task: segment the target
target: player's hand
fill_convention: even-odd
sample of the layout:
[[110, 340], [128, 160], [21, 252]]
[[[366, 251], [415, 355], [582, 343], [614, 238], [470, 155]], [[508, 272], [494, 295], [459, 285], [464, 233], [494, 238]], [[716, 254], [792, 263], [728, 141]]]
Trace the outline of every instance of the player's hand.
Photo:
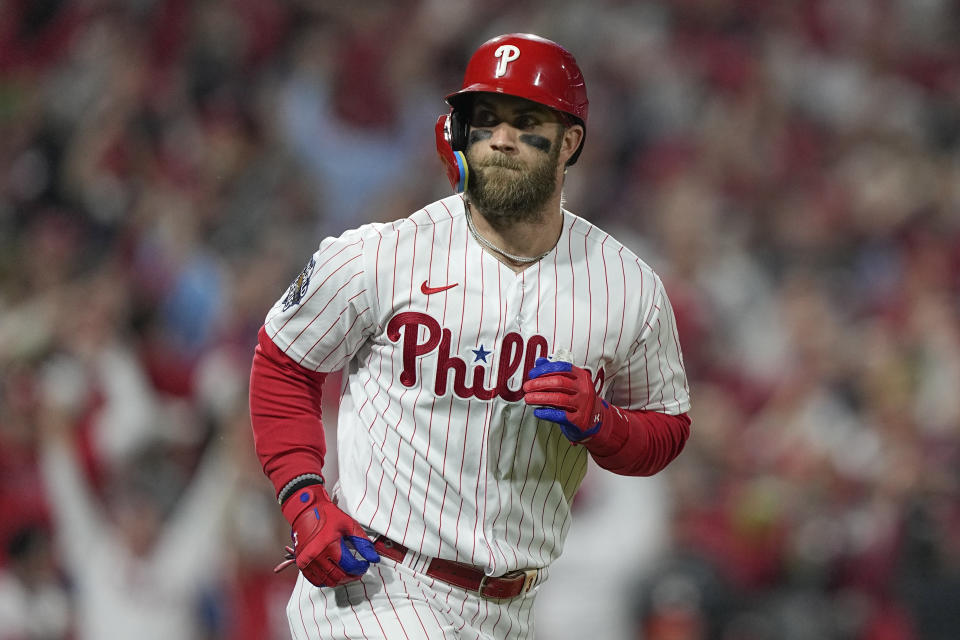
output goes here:
[[602, 427], [603, 410], [608, 406], [597, 394], [587, 371], [564, 361], [552, 361], [546, 358], [538, 358], [529, 373], [529, 379], [523, 384], [524, 399], [527, 404], [537, 406], [534, 410], [534, 414], [537, 418], [557, 423], [565, 437], [574, 442], [579, 442], [597, 433]]
[[307, 579], [316, 586], [336, 586], [357, 580], [366, 572], [371, 562], [379, 562], [380, 557], [358, 523], [334, 504], [322, 485], [316, 484], [300, 489], [284, 502], [282, 508], [284, 515], [292, 527], [294, 547], [288, 550], [288, 561], [278, 566], [277, 570], [282, 569], [293, 561]]

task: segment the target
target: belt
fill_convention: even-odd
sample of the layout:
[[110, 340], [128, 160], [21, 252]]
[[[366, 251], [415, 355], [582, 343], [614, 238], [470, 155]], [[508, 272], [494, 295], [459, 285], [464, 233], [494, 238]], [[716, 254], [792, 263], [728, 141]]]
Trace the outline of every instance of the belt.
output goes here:
[[[486, 599], [498, 600], [514, 598], [529, 591], [535, 583], [539, 570], [535, 569], [517, 570], [501, 576], [489, 576], [480, 568], [466, 564], [438, 558], [431, 558], [424, 574], [428, 576], [468, 591], [473, 592]], [[375, 548], [379, 554], [401, 563], [409, 550], [404, 546], [381, 535], [374, 540]]]

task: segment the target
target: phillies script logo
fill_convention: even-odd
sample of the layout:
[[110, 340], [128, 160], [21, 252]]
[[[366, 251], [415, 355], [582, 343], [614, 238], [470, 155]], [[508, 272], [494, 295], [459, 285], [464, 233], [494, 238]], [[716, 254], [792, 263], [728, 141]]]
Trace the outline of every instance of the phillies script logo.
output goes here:
[[[471, 384], [467, 384], [468, 364], [463, 358], [451, 354], [452, 331], [440, 326], [439, 322], [430, 316], [420, 312], [402, 312], [393, 317], [387, 325], [387, 338], [393, 342], [402, 341], [402, 359], [403, 365], [400, 380], [405, 387], [413, 387], [417, 382], [416, 358], [436, 352], [438, 362], [434, 387], [435, 394], [440, 397], [447, 393], [450, 371], [453, 370], [453, 393], [460, 398], [475, 397], [482, 400], [488, 400], [498, 396], [507, 401], [516, 402], [523, 398], [522, 388], [512, 389], [508, 386], [508, 381], [517, 371], [523, 370], [522, 380], [526, 379], [537, 358], [548, 356], [548, 342], [543, 336], [535, 335], [526, 340], [520, 334], [513, 332], [507, 333], [502, 339], [496, 373], [496, 383], [492, 389], [485, 388], [483, 383], [488, 368], [478, 365], [473, 367]], [[601, 366], [594, 381], [597, 389], [603, 386], [604, 372]], [[423, 342], [417, 341], [420, 327], [426, 328], [426, 336]]]

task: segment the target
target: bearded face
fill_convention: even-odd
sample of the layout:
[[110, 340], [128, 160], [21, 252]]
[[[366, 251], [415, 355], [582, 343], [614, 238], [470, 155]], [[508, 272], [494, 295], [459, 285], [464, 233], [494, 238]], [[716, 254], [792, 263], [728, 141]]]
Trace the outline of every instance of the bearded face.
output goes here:
[[563, 131], [561, 129], [548, 149], [539, 148], [535, 162], [529, 166], [520, 160], [498, 153], [489, 153], [483, 158], [477, 157], [477, 146], [471, 143], [466, 150], [466, 157], [471, 171], [466, 190], [471, 201], [480, 209], [491, 224], [537, 220], [544, 205], [554, 193], [557, 185], [557, 167]]

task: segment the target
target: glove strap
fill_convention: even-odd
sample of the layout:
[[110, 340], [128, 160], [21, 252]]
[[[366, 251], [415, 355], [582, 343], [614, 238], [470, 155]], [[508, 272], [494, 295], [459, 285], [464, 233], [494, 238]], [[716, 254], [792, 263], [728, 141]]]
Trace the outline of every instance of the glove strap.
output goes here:
[[277, 497], [278, 503], [282, 506], [286, 500], [298, 490], [306, 487], [318, 484], [322, 486], [326, 483], [321, 475], [313, 473], [299, 475], [288, 482], [281, 490]]

